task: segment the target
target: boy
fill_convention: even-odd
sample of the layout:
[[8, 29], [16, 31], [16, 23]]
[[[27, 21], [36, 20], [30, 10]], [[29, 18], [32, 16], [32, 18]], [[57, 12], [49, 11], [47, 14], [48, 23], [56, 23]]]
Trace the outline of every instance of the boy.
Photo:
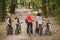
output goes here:
[[21, 29], [19, 25], [19, 18], [16, 16], [15, 20], [16, 26], [15, 34], [17, 34], [21, 32]]
[[46, 23], [47, 29], [48, 30], [50, 30], [51, 25], [50, 20], [47, 20], [47, 25]]
[[46, 28], [45, 35], [51, 35], [50, 28], [51, 30], [51, 25], [50, 20], [47, 20]]
[[7, 23], [8, 25], [6, 29], [7, 29], [7, 36], [9, 34], [13, 34], [13, 29], [11, 23], [11, 14], [9, 12], [7, 18]]
[[17, 28], [19, 25], [19, 18], [16, 16], [15, 20], [16, 26]]

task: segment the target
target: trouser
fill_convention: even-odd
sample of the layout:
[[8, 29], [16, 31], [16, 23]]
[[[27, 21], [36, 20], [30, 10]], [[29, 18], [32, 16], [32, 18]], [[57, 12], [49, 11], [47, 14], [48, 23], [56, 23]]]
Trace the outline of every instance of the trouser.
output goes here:
[[9, 32], [13, 33], [13, 29], [11, 25], [8, 24], [8, 25], [6, 29], [9, 34]]
[[8, 26], [11, 30], [12, 28], [12, 26], [8, 24]]
[[16, 24], [16, 29], [19, 25], [20, 24]]
[[43, 24], [39, 24], [39, 35], [42, 35], [42, 29], [43, 31], [42, 25]]
[[47, 27], [46, 30], [49, 31], [50, 31], [49, 27]]
[[29, 26], [31, 26], [31, 34], [33, 34], [32, 23], [33, 22], [29, 23], [28, 21], [27, 26], [27, 33], [28, 35]]
[[36, 20], [36, 26], [35, 33], [39, 34], [38, 22]]

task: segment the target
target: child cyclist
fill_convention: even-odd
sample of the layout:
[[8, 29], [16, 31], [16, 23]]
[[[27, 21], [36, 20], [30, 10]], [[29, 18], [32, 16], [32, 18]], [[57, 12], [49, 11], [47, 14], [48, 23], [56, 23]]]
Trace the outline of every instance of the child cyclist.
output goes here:
[[50, 29], [51, 31], [51, 24], [50, 20], [45, 20], [47, 21], [46, 26], [45, 36], [46, 35], [50, 35], [51, 34]]
[[16, 15], [15, 19], [16, 27], [20, 26], [19, 25], [19, 19]]
[[9, 12], [7, 15], [7, 22], [8, 26], [6, 28], [7, 32], [7, 36], [9, 34], [13, 34], [12, 22], [11, 24], [12, 20], [11, 22], [11, 14]]
[[16, 34], [20, 33], [20, 31], [19, 20], [18, 16], [16, 14], [15, 21], [16, 26], [15, 33]]

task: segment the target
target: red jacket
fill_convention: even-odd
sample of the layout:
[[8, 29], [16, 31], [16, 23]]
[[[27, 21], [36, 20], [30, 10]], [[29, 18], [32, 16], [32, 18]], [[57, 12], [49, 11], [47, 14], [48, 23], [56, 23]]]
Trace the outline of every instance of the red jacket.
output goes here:
[[26, 18], [28, 22], [32, 22], [32, 18], [31, 15], [27, 15], [27, 17]]

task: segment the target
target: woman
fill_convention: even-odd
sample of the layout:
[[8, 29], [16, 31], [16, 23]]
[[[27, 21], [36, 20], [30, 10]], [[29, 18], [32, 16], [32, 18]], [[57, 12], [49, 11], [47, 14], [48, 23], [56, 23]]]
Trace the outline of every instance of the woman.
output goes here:
[[33, 33], [32, 28], [32, 18], [30, 12], [28, 12], [28, 14], [26, 18], [27, 28], [27, 33], [28, 35], [29, 26], [31, 26], [31, 35]]
[[43, 18], [41, 9], [40, 8], [36, 16], [36, 33], [40, 35], [42, 35], [42, 28]]

